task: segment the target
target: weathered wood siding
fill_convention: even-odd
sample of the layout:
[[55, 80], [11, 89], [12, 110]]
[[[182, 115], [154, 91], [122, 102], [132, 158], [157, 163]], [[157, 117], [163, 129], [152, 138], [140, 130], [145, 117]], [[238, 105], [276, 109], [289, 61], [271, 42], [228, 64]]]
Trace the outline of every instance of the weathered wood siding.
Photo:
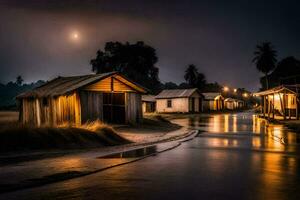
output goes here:
[[86, 91], [82, 91], [80, 92], [81, 108], [81, 117], [82, 123], [84, 123], [88, 121], [101, 120], [102, 122], [103, 118], [103, 93], [101, 92]]
[[38, 115], [37, 113], [39, 109], [37, 105], [38, 100], [36, 99], [31, 98], [21, 99], [21, 107], [22, 111], [19, 113], [23, 115], [20, 118], [24, 124], [37, 125], [38, 125], [38, 121], [37, 117]]
[[74, 92], [73, 94], [65, 96], [61, 96], [52, 100], [51, 103], [52, 112], [57, 114], [53, 116], [54, 125], [57, 124], [57, 125], [65, 123], [69, 123], [79, 125], [81, 124], [81, 104], [79, 94], [78, 92]]
[[136, 93], [126, 93], [125, 98], [125, 107], [126, 119], [126, 123], [137, 123], [141, 122], [142, 118], [142, 106], [141, 95]]
[[22, 111], [22, 115], [20, 118], [24, 124], [28, 124], [37, 126], [44, 125], [59, 125], [67, 123], [76, 124], [81, 124], [81, 116], [80, 100], [77, 92], [74, 92], [73, 94], [65, 96], [61, 96], [57, 98], [50, 98], [52, 97], [44, 98], [26, 98], [22, 99], [22, 105], [21, 107]]
[[111, 76], [90, 85], [78, 89], [74, 92], [68, 95], [59, 96], [55, 98], [51, 97], [43, 98], [26, 98], [20, 99], [20, 120], [25, 124], [30, 124], [38, 126], [43, 125], [53, 125], [53, 126], [65, 124], [79, 125], [88, 121], [93, 121], [98, 119], [102, 121], [103, 119], [103, 93], [121, 93], [125, 94], [125, 118], [126, 123], [139, 123], [142, 119], [142, 108], [141, 95], [139, 91], [143, 92], [142, 89], [120, 76], [116, 75], [117, 76]]
[[134, 89], [127, 84], [120, 81], [120, 77], [109, 77], [100, 81], [85, 87], [84, 89], [90, 91], [96, 91], [101, 92], [99, 91], [106, 92], [116, 91], [119, 92], [134, 92]]

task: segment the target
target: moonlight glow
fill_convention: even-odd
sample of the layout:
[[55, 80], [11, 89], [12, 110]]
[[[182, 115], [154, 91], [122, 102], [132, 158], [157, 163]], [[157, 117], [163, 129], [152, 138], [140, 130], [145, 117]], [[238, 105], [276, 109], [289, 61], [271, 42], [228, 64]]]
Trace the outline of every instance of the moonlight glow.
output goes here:
[[77, 32], [72, 32], [70, 35], [71, 40], [75, 41], [79, 40], [79, 33]]

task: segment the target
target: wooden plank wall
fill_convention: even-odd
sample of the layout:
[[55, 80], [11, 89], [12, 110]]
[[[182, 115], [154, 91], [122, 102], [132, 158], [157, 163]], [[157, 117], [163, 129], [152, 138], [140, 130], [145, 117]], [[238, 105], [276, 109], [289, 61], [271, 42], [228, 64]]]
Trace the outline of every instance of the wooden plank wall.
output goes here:
[[85, 91], [80, 91], [81, 111], [82, 123], [84, 123], [88, 121], [101, 120], [103, 120], [103, 93], [99, 92]]
[[142, 106], [141, 95], [136, 93], [126, 93], [125, 96], [125, 101], [126, 123], [131, 123], [133, 124], [141, 122], [142, 118]]
[[49, 97], [45, 99], [44, 98], [26, 99], [22, 99], [22, 116], [21, 118], [23, 123], [37, 126], [44, 125], [59, 125], [63, 124], [68, 123], [75, 125], [79, 125], [81, 122], [81, 115], [80, 100], [77, 92], [74, 92], [73, 94], [56, 98]]
[[[113, 91], [120, 92], [134, 92], [134, 88], [133, 90], [129, 85], [127, 85], [119, 80], [118, 77], [109, 77], [100, 81], [85, 87], [84, 90], [92, 91], [96, 91], [101, 92], [99, 91], [106, 92], [111, 92], [112, 90], [111, 86], [113, 85]], [[113, 79], [113, 84], [111, 83], [112, 81]]]
[[[125, 101], [126, 123], [139, 123], [142, 119], [142, 109], [141, 94], [136, 93], [135, 88], [133, 90], [134, 84], [127, 81], [119, 76], [115, 76], [106, 78], [98, 82], [84, 88], [79, 92], [77, 91], [69, 95], [60, 96], [56, 98], [50, 97], [45, 100], [43, 98], [27, 99], [22, 99], [22, 104], [21, 108], [22, 110], [20, 118], [25, 124], [42, 125], [59, 125], [67, 123], [78, 125], [87, 121], [99, 120], [103, 120], [103, 92], [125, 92]], [[47, 105], [42, 102], [47, 100]]]

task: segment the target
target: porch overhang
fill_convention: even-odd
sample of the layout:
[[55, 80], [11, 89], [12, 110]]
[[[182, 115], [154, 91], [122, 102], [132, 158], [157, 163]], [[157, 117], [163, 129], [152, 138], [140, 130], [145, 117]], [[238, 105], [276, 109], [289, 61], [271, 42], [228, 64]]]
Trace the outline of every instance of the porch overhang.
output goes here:
[[280, 93], [293, 94], [297, 95], [297, 92], [294, 90], [297, 89], [296, 86], [277, 86], [279, 87], [271, 88], [271, 89], [259, 92], [252, 94], [255, 96], [262, 96], [271, 95], [277, 93], [277, 94]]

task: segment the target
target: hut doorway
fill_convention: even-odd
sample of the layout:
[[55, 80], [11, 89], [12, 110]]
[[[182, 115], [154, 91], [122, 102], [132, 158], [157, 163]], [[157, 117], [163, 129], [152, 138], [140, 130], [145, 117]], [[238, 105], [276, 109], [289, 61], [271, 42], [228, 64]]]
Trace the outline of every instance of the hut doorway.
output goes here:
[[125, 93], [103, 93], [103, 121], [108, 123], [112, 123], [121, 124], [125, 123]]
[[191, 110], [189, 111], [194, 112], [195, 112], [195, 98], [192, 97], [191, 100]]

